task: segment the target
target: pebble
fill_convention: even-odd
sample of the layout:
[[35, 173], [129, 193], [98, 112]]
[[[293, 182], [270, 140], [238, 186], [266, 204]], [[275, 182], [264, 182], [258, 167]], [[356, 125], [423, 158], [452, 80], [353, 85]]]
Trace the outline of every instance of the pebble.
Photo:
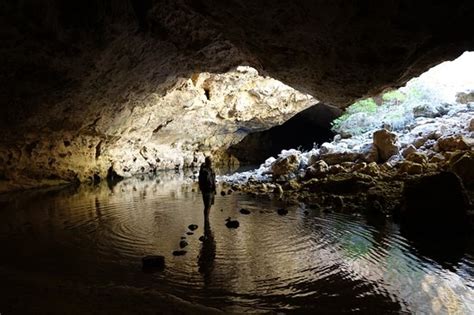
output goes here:
[[246, 215], [250, 214], [252, 212], [247, 209], [242, 208], [241, 210], [240, 208], [240, 213]]

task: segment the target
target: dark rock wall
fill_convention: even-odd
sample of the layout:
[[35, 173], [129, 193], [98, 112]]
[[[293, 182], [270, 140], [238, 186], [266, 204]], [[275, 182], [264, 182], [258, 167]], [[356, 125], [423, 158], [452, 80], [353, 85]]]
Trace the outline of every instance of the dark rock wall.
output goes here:
[[[0, 176], [16, 178], [16, 169], [43, 177], [45, 168], [49, 168], [48, 176], [69, 179], [91, 169], [94, 162], [101, 173], [110, 166], [110, 146], [119, 151], [121, 145], [129, 145], [124, 135], [144, 127], [139, 125], [124, 129], [121, 122], [148, 121], [139, 113], [149, 113], [150, 106], [159, 104], [180, 80], [195, 77], [203, 72], [224, 73], [239, 65], [248, 65], [314, 96], [325, 103], [343, 107], [360, 97], [376, 94], [384, 88], [398, 86], [441, 61], [453, 59], [463, 52], [474, 48], [474, 34], [470, 23], [474, 18], [474, 1], [415, 1], [393, 0], [382, 1], [304, 0], [293, 1], [137, 0], [28, 0], [14, 1], [0, 0], [0, 105], [1, 159]], [[183, 109], [170, 101], [155, 117], [157, 127], [183, 114]], [[214, 136], [217, 129], [209, 127], [209, 136]], [[97, 146], [103, 159], [97, 158]], [[236, 139], [230, 133], [225, 139]], [[8, 172], [1, 168], [8, 164]], [[21, 159], [21, 168], [15, 165]], [[133, 150], [130, 160], [137, 154]]]
[[240, 142], [232, 146], [228, 149], [228, 153], [236, 157], [240, 163], [247, 164], [256, 164], [261, 163], [271, 156], [275, 157], [284, 149], [300, 148], [304, 150], [308, 150], [312, 149], [314, 144], [319, 144], [332, 140], [334, 134], [331, 130], [331, 122], [342, 114], [342, 110], [332, 106], [319, 103], [297, 114], [283, 124], [266, 130], [249, 134]]

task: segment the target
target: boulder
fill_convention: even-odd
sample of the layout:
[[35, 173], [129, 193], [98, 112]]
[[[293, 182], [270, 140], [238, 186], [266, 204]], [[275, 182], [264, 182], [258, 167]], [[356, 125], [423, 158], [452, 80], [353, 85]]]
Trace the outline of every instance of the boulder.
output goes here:
[[441, 233], [449, 231], [459, 231], [467, 227], [467, 222], [468, 199], [466, 193], [459, 177], [451, 172], [443, 172], [438, 174], [426, 176], [409, 180], [405, 182], [403, 190], [403, 200], [401, 210], [402, 225], [418, 230], [432, 229], [436, 233]]
[[407, 146], [402, 152], [402, 156], [405, 158], [410, 154], [416, 152], [417, 150], [415, 146], [411, 144]]
[[333, 153], [337, 151], [337, 146], [331, 143], [326, 142], [322, 144], [321, 145], [319, 150], [320, 154], [329, 154]]
[[470, 151], [465, 153], [461, 156], [450, 161], [450, 169], [459, 176], [466, 187], [470, 187], [474, 186], [474, 152]]
[[320, 158], [319, 154], [312, 154], [308, 159], [308, 165], [310, 166], [317, 162]]
[[360, 152], [361, 156], [361, 160], [368, 163], [374, 162], [378, 162], [379, 158], [379, 155], [377, 147], [372, 143], [366, 143], [361, 147]]
[[274, 177], [288, 175], [297, 171], [299, 167], [300, 162], [300, 158], [296, 155], [292, 154], [286, 157], [281, 157], [279, 158], [272, 164], [271, 169], [272, 172]]
[[412, 152], [414, 153], [410, 153], [406, 158], [407, 161], [409, 161], [423, 165], [427, 163], [428, 161], [428, 157], [424, 154], [420, 152]]
[[179, 244], [180, 248], [184, 248], [184, 247], [188, 246], [188, 244], [186, 240], [181, 240]]
[[457, 135], [453, 136], [448, 136], [442, 137], [437, 141], [436, 148], [440, 151], [446, 151], [467, 150], [473, 145], [472, 140], [467, 138], [460, 135]]
[[341, 152], [339, 153], [333, 153], [321, 155], [320, 159], [324, 161], [329, 165], [333, 165], [340, 164], [346, 162], [354, 162], [360, 159], [361, 158], [361, 154], [360, 153], [350, 152]]
[[422, 174], [423, 172], [423, 165], [410, 161], [404, 161], [399, 164], [399, 174], [404, 174], [413, 175]]
[[388, 160], [392, 156], [398, 154], [399, 150], [396, 144], [396, 134], [390, 132], [385, 129], [381, 129], [373, 133], [373, 145], [377, 148], [380, 161], [384, 162]]
[[441, 154], [438, 153], [434, 155], [430, 158], [429, 162], [432, 163], [438, 163], [445, 162], [446, 160], [446, 158]]
[[336, 164], [338, 165], [332, 165], [329, 167], [328, 174], [336, 174], [343, 173], [347, 172], [346, 167], [345, 169], [342, 165]]
[[328, 177], [327, 179], [319, 183], [319, 189], [326, 192], [333, 194], [348, 194], [360, 192], [365, 192], [369, 188], [375, 184], [375, 182], [373, 178], [367, 175], [355, 173], [356, 174], [342, 173], [332, 176]]
[[474, 118], [472, 119], [471, 119], [468, 126], [468, 130], [471, 132], [474, 132]]

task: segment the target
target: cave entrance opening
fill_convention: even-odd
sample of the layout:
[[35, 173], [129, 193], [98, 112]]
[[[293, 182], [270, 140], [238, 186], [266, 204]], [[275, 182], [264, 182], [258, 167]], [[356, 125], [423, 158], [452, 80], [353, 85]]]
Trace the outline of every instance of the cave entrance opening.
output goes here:
[[[454, 60], [444, 62], [433, 67], [418, 77], [412, 79], [404, 86], [397, 89], [386, 90], [378, 95], [359, 100], [347, 107], [344, 111], [330, 105], [319, 103], [300, 112], [284, 123], [267, 130], [248, 134], [242, 141], [230, 147], [227, 151], [239, 160], [240, 164], [256, 164], [264, 162], [270, 156], [276, 157], [282, 150], [295, 149], [302, 151], [308, 151], [326, 142], [338, 145], [338, 139], [353, 139], [354, 143], [371, 141], [373, 132], [379, 129], [384, 128], [399, 134], [401, 141], [415, 142], [416, 134], [412, 132], [415, 127], [423, 129], [419, 126], [428, 125], [433, 129], [436, 124], [445, 135], [456, 134], [455, 124], [447, 123], [447, 120], [458, 120], [466, 115], [458, 114], [463, 112], [474, 116], [474, 52], [466, 52]], [[465, 126], [465, 121], [458, 121], [459, 125]], [[446, 124], [445, 128], [441, 128], [440, 124]]]

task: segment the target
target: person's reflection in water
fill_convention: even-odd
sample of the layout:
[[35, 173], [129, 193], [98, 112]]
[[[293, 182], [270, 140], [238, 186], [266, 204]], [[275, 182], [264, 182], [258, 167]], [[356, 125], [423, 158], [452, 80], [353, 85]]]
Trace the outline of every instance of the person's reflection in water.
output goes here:
[[212, 272], [214, 265], [214, 261], [216, 253], [216, 245], [213, 233], [210, 226], [209, 217], [205, 215], [204, 226], [204, 235], [201, 249], [200, 254], [198, 259], [199, 271], [203, 276], [204, 284], [205, 287], [209, 287], [211, 282], [211, 278]]

